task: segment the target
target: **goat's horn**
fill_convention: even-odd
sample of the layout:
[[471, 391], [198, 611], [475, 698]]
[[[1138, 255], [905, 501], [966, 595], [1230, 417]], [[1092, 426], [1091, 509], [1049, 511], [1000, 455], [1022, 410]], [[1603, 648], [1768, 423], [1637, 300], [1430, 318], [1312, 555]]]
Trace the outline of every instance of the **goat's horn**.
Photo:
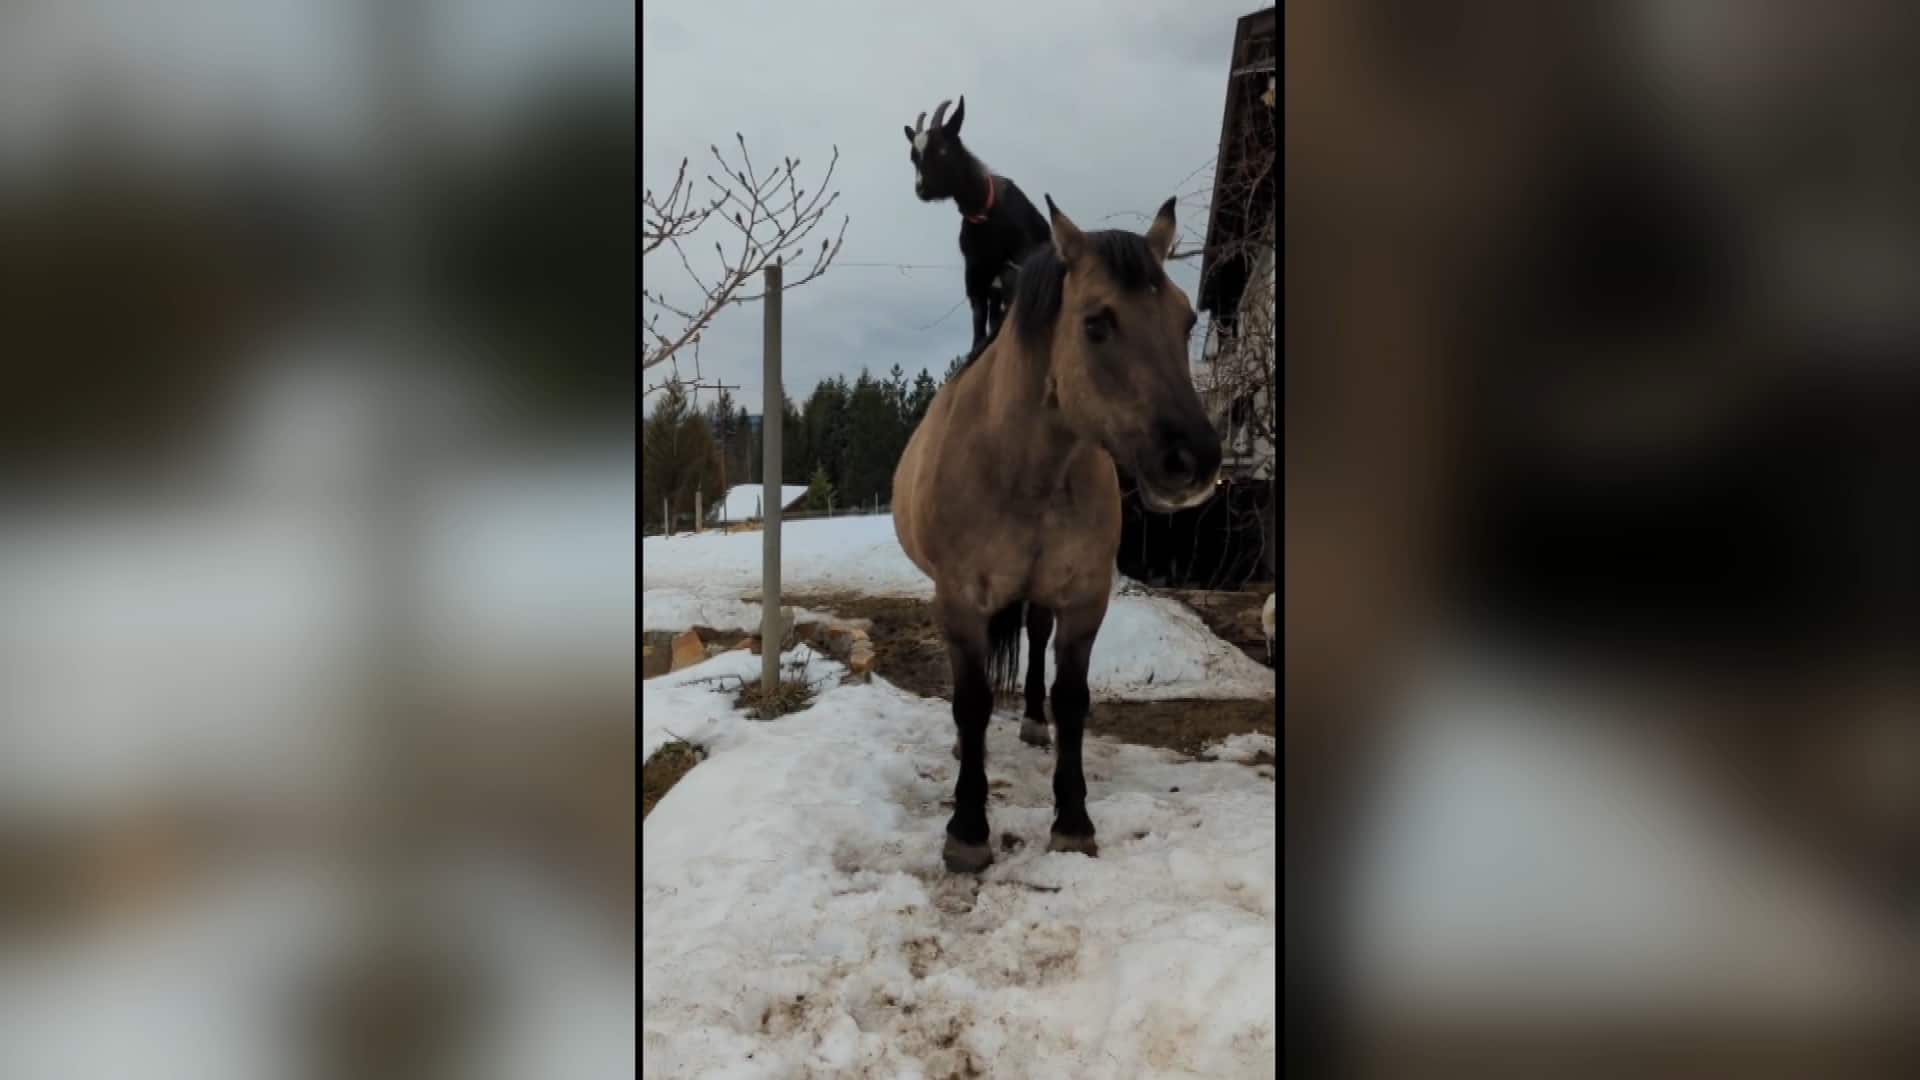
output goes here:
[[943, 124], [946, 112], [951, 103], [951, 99], [941, 102], [937, 107], [934, 113], [932, 121], [934, 127], [939, 127]]
[[919, 113], [915, 126], [915, 132], [918, 133], [925, 130], [927, 113], [923, 111]]

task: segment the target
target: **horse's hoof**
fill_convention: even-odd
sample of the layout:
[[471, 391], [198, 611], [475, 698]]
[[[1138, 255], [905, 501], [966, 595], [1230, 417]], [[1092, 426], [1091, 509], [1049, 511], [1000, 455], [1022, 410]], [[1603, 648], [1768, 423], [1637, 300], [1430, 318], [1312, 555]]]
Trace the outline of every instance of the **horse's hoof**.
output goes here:
[[993, 862], [993, 857], [990, 844], [967, 844], [948, 834], [945, 840], [943, 859], [948, 873], [971, 874], [980, 872]]
[[1022, 719], [1019, 736], [1022, 741], [1030, 745], [1041, 747], [1048, 747], [1052, 745], [1048, 723], [1043, 719], [1029, 718]]
[[1091, 857], [1097, 857], [1097, 846], [1094, 835], [1078, 836], [1071, 836], [1055, 832], [1050, 835], [1049, 852], [1078, 853]]

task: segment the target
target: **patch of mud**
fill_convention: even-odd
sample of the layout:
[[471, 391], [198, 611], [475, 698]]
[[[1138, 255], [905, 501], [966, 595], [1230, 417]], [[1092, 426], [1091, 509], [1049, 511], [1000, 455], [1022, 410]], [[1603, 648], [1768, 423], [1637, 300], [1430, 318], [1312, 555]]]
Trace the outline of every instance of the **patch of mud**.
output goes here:
[[971, 913], [977, 904], [982, 883], [981, 878], [976, 875], [951, 874], [938, 866], [928, 866], [923, 877], [933, 908], [939, 913], [949, 916], [961, 916]]
[[821, 996], [801, 993], [789, 997], [782, 995], [767, 1006], [760, 1019], [760, 1030], [776, 1037], [787, 1037], [799, 1034], [810, 1034], [823, 1026], [836, 1013], [833, 1004]]
[[1266, 640], [1261, 621], [1261, 610], [1267, 598], [1275, 589], [1270, 581], [1234, 590], [1165, 590], [1162, 594], [1177, 600], [1198, 615], [1211, 632], [1238, 648], [1252, 659], [1263, 664], [1269, 664]]
[[[1175, 700], [1150, 702], [1094, 702], [1088, 722], [1088, 732], [1139, 745], [1161, 747], [1191, 756], [1200, 756], [1205, 747], [1235, 734], [1278, 735], [1274, 702], [1261, 701], [1209, 700]], [[1270, 755], [1259, 754], [1247, 764], [1273, 764]]]
[[660, 747], [645, 763], [642, 770], [642, 820], [675, 784], [705, 757], [705, 752], [697, 746], [683, 742], [673, 742]]
[[1047, 986], [1071, 980], [1078, 975], [1081, 946], [1081, 932], [1076, 926], [1057, 924], [1039, 926], [1027, 935], [1022, 955], [1020, 973], [1013, 983], [1040, 986]]
[[649, 680], [669, 673], [671, 669], [671, 655], [674, 633], [662, 631], [643, 631], [642, 636], [642, 680]]
[[937, 939], [930, 937], [911, 939], [904, 944], [903, 950], [907, 958], [910, 974], [916, 979], [924, 979], [936, 969], [944, 955], [941, 945]]
[[921, 1011], [916, 1023], [896, 1034], [897, 1046], [921, 1062], [926, 1076], [940, 1080], [970, 1080], [987, 1075], [981, 1064], [961, 1042], [973, 1022], [962, 1008], [942, 1002]]
[[[866, 618], [874, 623], [870, 635], [876, 651], [874, 670], [890, 683], [923, 696], [946, 699], [951, 695], [950, 669], [944, 645], [932, 620], [930, 606], [926, 600], [837, 594], [798, 594], [787, 601], [813, 611], [829, 611], [842, 618]], [[1125, 742], [1168, 749], [1191, 756], [1200, 755], [1206, 746], [1236, 734], [1277, 734], [1275, 704], [1267, 701], [1176, 700], [1147, 702], [1094, 702], [1088, 725], [1089, 732]], [[1242, 648], [1264, 662], [1266, 649], [1258, 627], [1259, 606], [1264, 603], [1265, 591], [1180, 594], [1215, 633]], [[1255, 641], [1247, 643], [1244, 624], [1250, 611]], [[1271, 758], [1260, 754], [1248, 765], [1271, 765]], [[1211, 599], [1190, 600], [1195, 595]]]
[[892, 684], [925, 697], [949, 698], [951, 693], [951, 672], [946, 647], [932, 621], [929, 601], [915, 598], [877, 597], [846, 593], [801, 594], [783, 598], [783, 602], [812, 611], [829, 612], [843, 618], [864, 618], [873, 623], [869, 635], [875, 650], [874, 670]]

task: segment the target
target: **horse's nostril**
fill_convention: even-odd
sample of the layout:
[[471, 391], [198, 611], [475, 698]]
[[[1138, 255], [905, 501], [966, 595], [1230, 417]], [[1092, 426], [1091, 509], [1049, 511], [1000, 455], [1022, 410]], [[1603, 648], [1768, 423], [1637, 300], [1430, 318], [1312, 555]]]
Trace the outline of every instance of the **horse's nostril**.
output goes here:
[[1197, 459], [1190, 449], [1183, 445], [1172, 448], [1164, 454], [1162, 465], [1168, 479], [1176, 482], [1191, 480], [1197, 473]]

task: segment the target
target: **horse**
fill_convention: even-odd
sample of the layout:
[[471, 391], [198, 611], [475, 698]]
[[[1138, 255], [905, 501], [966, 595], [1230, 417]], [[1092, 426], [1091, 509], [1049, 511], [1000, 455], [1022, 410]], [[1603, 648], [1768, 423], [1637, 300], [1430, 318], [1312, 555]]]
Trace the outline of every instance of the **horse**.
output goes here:
[[893, 477], [895, 534], [909, 559], [935, 583], [934, 613], [952, 665], [960, 764], [942, 855], [949, 873], [978, 873], [993, 861], [986, 807], [985, 736], [997, 689], [1012, 690], [1021, 627], [1034, 609], [1046, 609], [1057, 626], [1052, 697], [1056, 755], [1050, 851], [1097, 855], [1094, 825], [1087, 812], [1081, 747], [1091, 699], [1087, 679], [1091, 650], [1107, 610], [1121, 534], [1121, 501], [1116, 462], [1138, 477], [1146, 504], [1164, 512], [1198, 505], [1213, 495], [1222, 459], [1221, 442], [1192, 384], [1187, 345], [1198, 316], [1184, 291], [1168, 278], [1163, 267], [1175, 239], [1174, 200], [1166, 200], [1145, 235], [1117, 230], [1083, 232], [1047, 197], [1052, 241], [1022, 263], [1008, 315], [1010, 327], [963, 367], [936, 397], [912, 436]]
[[944, 101], [935, 109], [931, 128], [923, 111], [913, 127], [904, 127], [915, 172], [915, 194], [924, 202], [953, 201], [964, 219], [958, 240], [964, 263], [965, 291], [973, 312], [973, 335], [969, 356], [976, 356], [998, 333], [1015, 276], [1022, 259], [1049, 240], [1048, 222], [1012, 180], [994, 174], [961, 143], [960, 132], [965, 113], [964, 95], [950, 120], [945, 115], [949, 103]]

